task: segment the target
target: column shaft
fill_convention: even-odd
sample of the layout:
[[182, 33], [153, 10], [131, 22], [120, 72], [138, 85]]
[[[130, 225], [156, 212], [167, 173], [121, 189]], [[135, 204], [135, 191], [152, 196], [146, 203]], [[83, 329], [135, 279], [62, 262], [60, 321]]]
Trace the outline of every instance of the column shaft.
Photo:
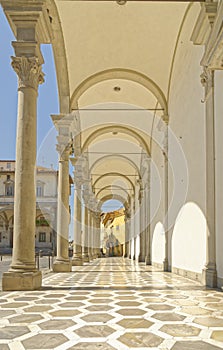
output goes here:
[[147, 185], [145, 189], [145, 209], [146, 225], [146, 229], [145, 227], [146, 232], [145, 236], [146, 242], [146, 260], [145, 258], [146, 265], [151, 265], [151, 247], [150, 228], [150, 196], [149, 185]]
[[146, 252], [145, 232], [145, 203], [144, 192], [142, 196], [141, 194], [141, 203], [139, 208], [140, 212], [140, 249], [139, 262], [145, 262]]
[[42, 279], [41, 272], [37, 271], [35, 264], [35, 226], [36, 208], [35, 185], [35, 180], [36, 140], [36, 120], [37, 98], [38, 85], [43, 81], [43, 76], [38, 58], [14, 57], [12, 63], [14, 69], [18, 75], [19, 80], [18, 97], [17, 131], [16, 148], [15, 196], [14, 209], [14, 229], [13, 250], [12, 263], [9, 272], [3, 273], [2, 286], [3, 290], [32, 290], [40, 287]]
[[164, 173], [163, 196], [163, 200], [164, 206], [163, 204], [164, 218], [164, 222], [163, 222], [165, 233], [165, 254], [163, 264], [163, 270], [165, 271], [169, 271], [168, 247], [168, 231], [169, 233], [168, 224], [168, 125], [167, 120], [165, 124], [164, 144], [164, 150], [163, 154], [164, 160]]
[[89, 245], [88, 241], [89, 239], [89, 232], [88, 217], [89, 215], [87, 206], [85, 206], [84, 209], [84, 218], [83, 235], [83, 258], [84, 262], [89, 262], [89, 251], [88, 253]]
[[57, 256], [55, 261], [53, 265], [53, 272], [67, 272], [71, 271], [71, 266], [68, 249], [69, 249], [69, 240], [68, 242], [69, 234], [69, 223], [70, 219], [69, 206], [69, 193], [70, 191], [69, 186], [70, 186], [69, 181], [69, 151], [65, 150], [60, 156], [59, 165], [58, 190], [58, 200], [57, 223]]
[[206, 262], [205, 266], [203, 270], [202, 279], [204, 284], [210, 287], [217, 287], [216, 255], [216, 242], [215, 205], [215, 135], [214, 112], [214, 72], [204, 67], [204, 72], [202, 76], [203, 82], [205, 88], [206, 104], [206, 217], [207, 221], [206, 244]]
[[72, 265], [83, 265], [82, 256], [82, 234], [81, 230], [82, 219], [82, 215], [81, 194], [81, 186], [77, 181], [76, 183], [76, 187], [74, 193], [74, 239], [73, 250]]

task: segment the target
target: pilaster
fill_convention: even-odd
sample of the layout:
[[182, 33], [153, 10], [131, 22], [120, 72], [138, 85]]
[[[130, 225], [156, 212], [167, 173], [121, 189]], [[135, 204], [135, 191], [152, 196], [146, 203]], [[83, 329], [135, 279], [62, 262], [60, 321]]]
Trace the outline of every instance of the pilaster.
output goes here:
[[205, 98], [204, 98], [206, 110], [205, 109], [206, 127], [206, 218], [207, 222], [206, 243], [206, 263], [202, 273], [202, 280], [204, 284], [210, 287], [217, 287], [216, 255], [216, 243], [215, 206], [215, 141], [214, 108], [214, 71], [207, 68], [209, 67], [204, 67], [204, 70], [201, 76], [201, 82], [204, 87], [205, 91]]

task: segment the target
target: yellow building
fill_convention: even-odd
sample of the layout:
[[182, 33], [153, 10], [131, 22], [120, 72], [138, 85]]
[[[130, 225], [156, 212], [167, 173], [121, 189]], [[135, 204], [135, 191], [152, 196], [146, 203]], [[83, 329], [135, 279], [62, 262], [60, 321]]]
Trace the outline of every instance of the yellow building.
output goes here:
[[103, 218], [102, 225], [103, 226], [102, 231], [103, 236], [102, 239], [102, 243], [103, 251], [107, 253], [105, 254], [108, 256], [122, 256], [123, 254], [123, 249], [125, 241], [125, 217], [124, 210], [123, 208], [121, 209], [103, 214]]

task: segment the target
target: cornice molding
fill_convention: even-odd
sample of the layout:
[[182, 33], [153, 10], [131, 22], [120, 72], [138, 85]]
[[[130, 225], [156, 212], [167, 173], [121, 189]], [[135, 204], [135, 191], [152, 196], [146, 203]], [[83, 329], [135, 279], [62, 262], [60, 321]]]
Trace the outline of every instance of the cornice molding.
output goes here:
[[36, 40], [39, 44], [43, 43], [47, 44], [52, 42], [53, 34], [51, 26], [51, 22], [50, 17], [48, 13], [46, 4], [46, 0], [35, 0], [37, 1], [29, 0], [0, 0], [1, 4], [13, 32], [17, 40], [22, 40], [26, 41], [30, 40], [30, 36], [32, 37], [31, 40]]

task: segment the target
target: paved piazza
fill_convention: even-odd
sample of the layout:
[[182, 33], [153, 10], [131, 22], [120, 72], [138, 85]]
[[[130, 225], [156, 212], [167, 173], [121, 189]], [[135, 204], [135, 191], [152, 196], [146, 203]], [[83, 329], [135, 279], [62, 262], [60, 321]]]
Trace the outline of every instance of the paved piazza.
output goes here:
[[198, 283], [169, 273], [164, 273], [149, 266], [133, 263], [129, 260], [118, 258], [103, 258], [81, 267], [73, 267], [73, 273], [45, 273], [43, 279], [43, 287], [41, 291], [25, 292], [0, 292], [0, 350], [48, 349], [63, 350], [109, 350], [116, 349], [124, 350], [128, 349], [197, 350], [212, 350], [223, 349], [223, 293], [217, 290], [207, 290]]

